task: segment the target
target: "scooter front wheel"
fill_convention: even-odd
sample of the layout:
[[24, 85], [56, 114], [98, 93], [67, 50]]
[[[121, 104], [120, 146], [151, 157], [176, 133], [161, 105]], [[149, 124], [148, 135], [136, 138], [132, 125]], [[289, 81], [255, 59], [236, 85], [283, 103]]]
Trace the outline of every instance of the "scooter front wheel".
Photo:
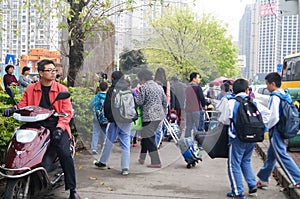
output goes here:
[[19, 179], [8, 179], [7, 182], [5, 193], [5, 199], [21, 199], [25, 198], [28, 199], [30, 198], [30, 194], [27, 194], [27, 197], [25, 192], [26, 188], [26, 178], [21, 178]]

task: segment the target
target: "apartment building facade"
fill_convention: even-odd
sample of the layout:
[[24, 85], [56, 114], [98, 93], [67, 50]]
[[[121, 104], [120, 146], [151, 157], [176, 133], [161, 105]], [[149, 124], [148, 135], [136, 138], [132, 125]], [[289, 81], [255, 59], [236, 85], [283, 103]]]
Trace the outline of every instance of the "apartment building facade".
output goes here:
[[[283, 58], [293, 52], [300, 52], [299, 10], [299, 2], [295, 0], [288, 1], [282, 0], [257, 0], [255, 4], [248, 6], [248, 10], [245, 11], [244, 15], [239, 24], [248, 24], [248, 26], [244, 25], [240, 25], [239, 46], [240, 52], [238, 53], [246, 55], [247, 59], [246, 72], [245, 77], [255, 80], [263, 80], [266, 74], [277, 71], [280, 72]], [[250, 15], [251, 20], [247, 22], [245, 17]], [[245, 42], [247, 37], [249, 38], [249, 42]]]
[[[13, 54], [18, 59], [23, 55], [27, 55], [31, 48], [44, 48], [50, 50], [59, 50], [60, 47], [61, 35], [60, 31], [58, 29], [59, 19], [56, 17], [48, 16], [45, 19], [41, 13], [40, 13], [30, 5], [31, 1], [28, 1], [28, 6], [21, 7], [25, 1], [19, 0], [2, 0], [0, 3], [0, 8], [2, 11], [2, 20], [0, 24], [2, 28], [1, 34], [0, 49], [1, 63], [5, 63], [5, 58], [7, 54]], [[59, 10], [51, 10], [51, 15], [55, 16]], [[51, 0], [50, 3], [54, 3], [56, 0]], [[41, 5], [43, 2], [41, 0]]]

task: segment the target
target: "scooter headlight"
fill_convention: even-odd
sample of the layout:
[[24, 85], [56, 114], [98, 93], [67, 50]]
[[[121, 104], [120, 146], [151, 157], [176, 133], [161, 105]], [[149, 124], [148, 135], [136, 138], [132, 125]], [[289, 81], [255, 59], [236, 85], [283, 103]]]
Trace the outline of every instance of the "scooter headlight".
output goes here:
[[16, 138], [17, 142], [23, 143], [27, 143], [33, 141], [33, 139], [37, 136], [37, 132], [32, 130], [18, 129], [16, 133]]

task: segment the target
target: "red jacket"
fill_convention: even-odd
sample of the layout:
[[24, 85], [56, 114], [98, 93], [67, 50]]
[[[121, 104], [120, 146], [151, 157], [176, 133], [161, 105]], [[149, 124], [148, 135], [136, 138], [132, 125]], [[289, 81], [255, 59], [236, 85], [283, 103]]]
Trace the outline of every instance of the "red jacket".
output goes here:
[[[71, 130], [69, 124], [72, 117], [72, 105], [69, 97], [68, 99], [60, 100], [55, 102], [53, 106], [54, 110], [59, 113], [66, 113], [69, 115], [66, 117], [59, 117], [59, 118], [57, 126], [68, 132], [70, 138], [72, 137], [71, 134]], [[23, 107], [32, 105], [35, 106], [39, 106], [41, 99], [42, 96], [41, 83], [39, 82], [32, 84], [27, 87], [23, 96], [21, 100], [18, 104], [19, 108], [23, 108]], [[49, 94], [50, 103], [51, 102], [53, 102], [58, 93], [62, 91], [68, 91], [66, 87], [54, 81], [53, 80]]]

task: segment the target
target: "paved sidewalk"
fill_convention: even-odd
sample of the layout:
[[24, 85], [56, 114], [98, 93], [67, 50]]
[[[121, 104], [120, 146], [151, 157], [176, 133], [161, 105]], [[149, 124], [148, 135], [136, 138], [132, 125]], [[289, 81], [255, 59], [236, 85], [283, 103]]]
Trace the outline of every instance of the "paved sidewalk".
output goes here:
[[[278, 180], [280, 184], [284, 187], [286, 192], [289, 196], [292, 199], [300, 199], [300, 189], [292, 189], [288, 188], [288, 186], [290, 183], [288, 179], [279, 165], [280, 164], [276, 164], [274, 171], [274, 174]], [[257, 148], [256, 146], [258, 152], [264, 160], [265, 160], [269, 144], [269, 140], [265, 140], [264, 142], [260, 143], [257, 144]], [[300, 167], [300, 152], [289, 152], [289, 153], [299, 167]]]
[[[127, 198], [132, 199], [180, 198], [201, 199], [226, 199], [226, 194], [230, 189], [227, 173], [227, 159], [212, 159], [203, 151], [203, 162], [198, 163], [195, 168], [187, 169], [185, 162], [174, 142], [163, 142], [162, 148], [159, 151], [163, 166], [161, 169], [154, 169], [148, 168], [144, 165], [137, 163], [140, 147], [132, 148], [131, 157], [130, 174], [127, 176], [122, 176], [120, 172], [120, 156], [121, 152], [118, 143], [115, 144], [109, 162], [110, 169], [106, 170], [100, 170], [93, 165], [93, 161], [97, 156], [91, 155], [89, 151], [79, 152], [75, 158], [78, 184], [78, 191], [83, 199], [99, 199], [97, 198], [112, 199]], [[282, 190], [281, 186], [278, 186], [276, 181], [272, 177], [269, 190], [258, 190], [258, 199], [285, 199], [289, 198]], [[68, 194], [62, 187], [43, 196], [43, 198], [67, 198]], [[263, 163], [261, 157], [255, 152], [252, 159], [255, 174]], [[145, 164], [149, 163], [148, 156]], [[248, 191], [246, 184], [245, 191]]]
[[[100, 170], [93, 165], [93, 160], [98, 158], [98, 156], [92, 155], [89, 150], [78, 152], [75, 157], [78, 191], [83, 199], [96, 199], [100, 198], [107, 199], [122, 199], [126, 198], [133, 199], [181, 198], [196, 199], [227, 199], [225, 195], [230, 189], [227, 173], [227, 159], [212, 159], [203, 151], [203, 161], [198, 164], [193, 168], [187, 170], [186, 164], [178, 149], [173, 142], [163, 142], [162, 148], [159, 151], [162, 162], [163, 168], [159, 169], [152, 169], [145, 166], [149, 161], [149, 157], [147, 157], [145, 165], [141, 165], [137, 163], [140, 147], [131, 148], [131, 155], [130, 174], [127, 176], [122, 176], [120, 170], [120, 161], [121, 151], [118, 143], [114, 144], [113, 150], [108, 165], [111, 168], [107, 170]], [[278, 182], [272, 177], [270, 180], [270, 186], [268, 190], [258, 190], [258, 196], [253, 198], [262, 199], [279, 199], [298, 198], [288, 196], [282, 187], [278, 186]], [[45, 199], [67, 199], [69, 194], [63, 186], [38, 197]], [[252, 159], [252, 163], [255, 174], [263, 164], [262, 159], [258, 153], [254, 151]], [[262, 154], [267, 143], [260, 143], [261, 152]], [[0, 192], [5, 190], [2, 184]], [[245, 183], [245, 191], [249, 191]]]

